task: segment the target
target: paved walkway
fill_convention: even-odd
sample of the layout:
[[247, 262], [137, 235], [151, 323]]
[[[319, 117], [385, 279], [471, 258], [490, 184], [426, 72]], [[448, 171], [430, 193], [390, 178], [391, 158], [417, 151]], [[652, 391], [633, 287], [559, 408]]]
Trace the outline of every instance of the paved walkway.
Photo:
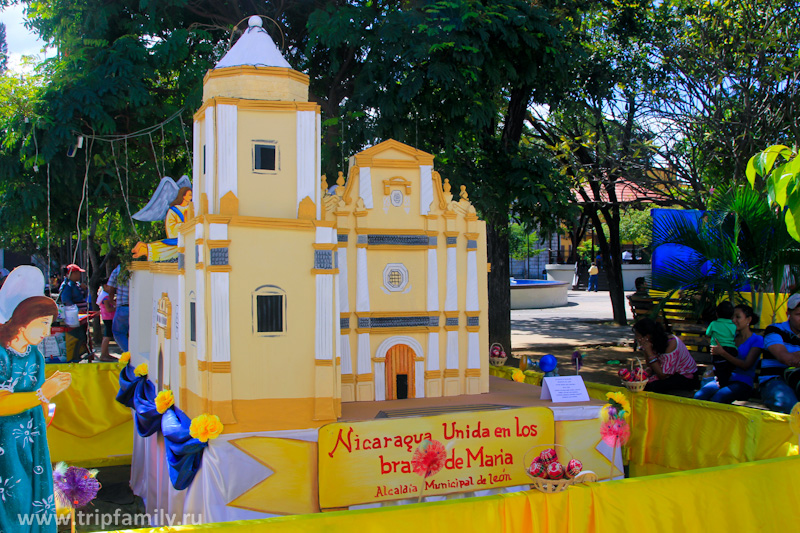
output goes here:
[[[511, 324], [512, 348], [519, 349], [548, 346], [554, 348], [565, 347], [573, 347], [579, 345], [629, 343], [632, 339], [631, 327], [614, 325], [611, 304], [608, 292], [568, 291], [568, 306], [545, 309], [511, 310]], [[629, 322], [632, 318], [626, 301], [626, 311]]]

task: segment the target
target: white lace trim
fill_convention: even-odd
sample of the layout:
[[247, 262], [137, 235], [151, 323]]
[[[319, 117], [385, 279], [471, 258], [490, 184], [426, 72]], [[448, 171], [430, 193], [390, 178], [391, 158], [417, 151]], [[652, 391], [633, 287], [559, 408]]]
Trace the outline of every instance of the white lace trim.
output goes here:
[[18, 356], [19, 357], [23, 357], [28, 356], [33, 346], [29, 344], [24, 352], [19, 352], [10, 346], [11, 345], [7, 346], [7, 350], [14, 355]]

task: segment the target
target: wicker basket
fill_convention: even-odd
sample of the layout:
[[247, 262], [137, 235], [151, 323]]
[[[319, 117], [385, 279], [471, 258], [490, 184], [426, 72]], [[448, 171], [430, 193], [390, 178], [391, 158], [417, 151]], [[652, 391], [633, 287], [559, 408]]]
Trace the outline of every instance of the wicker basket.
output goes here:
[[[649, 380], [644, 380], [640, 381], [622, 381], [627, 389], [632, 392], [642, 392]], [[634, 363], [632, 359], [630, 362], [630, 369], [632, 376], [634, 373]], [[640, 360], [637, 356], [636, 358], [636, 362], [641, 370], [644, 370]]]
[[508, 358], [507, 357], [493, 357], [491, 354], [492, 350], [495, 346], [499, 347], [501, 352], [506, 353], [502, 345], [498, 343], [493, 343], [490, 347], [490, 355], [489, 359], [490, 365], [495, 366], [504, 366]]
[[560, 454], [563, 449], [569, 456], [570, 460], [574, 458], [567, 448], [562, 445], [556, 444], [544, 444], [533, 447], [525, 453], [524, 460], [526, 474], [531, 478], [531, 487], [545, 493], [555, 493], [563, 491], [569, 486], [576, 483], [596, 482], [599, 478], [594, 472], [586, 470], [581, 472], [574, 478], [563, 478], [559, 480], [553, 480], [533, 476], [529, 471], [529, 467], [534, 455], [538, 455], [543, 448], [557, 448]]

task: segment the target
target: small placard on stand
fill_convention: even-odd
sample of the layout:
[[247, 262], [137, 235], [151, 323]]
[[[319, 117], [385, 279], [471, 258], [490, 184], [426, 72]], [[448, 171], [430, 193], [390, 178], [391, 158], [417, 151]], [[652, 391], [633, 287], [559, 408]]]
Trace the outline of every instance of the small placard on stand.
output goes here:
[[585, 384], [581, 376], [577, 375], [575, 376], [551, 377], [543, 377], [543, 381], [540, 399], [547, 400], [551, 400], [555, 403], [574, 402], [584, 402], [590, 400]]

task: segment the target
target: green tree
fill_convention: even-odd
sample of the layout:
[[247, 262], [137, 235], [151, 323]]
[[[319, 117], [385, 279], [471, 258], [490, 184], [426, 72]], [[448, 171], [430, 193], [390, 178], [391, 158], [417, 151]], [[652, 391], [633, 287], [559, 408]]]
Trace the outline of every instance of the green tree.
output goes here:
[[342, 105], [338, 117], [358, 116], [358, 120], [338, 121], [352, 150], [375, 139], [395, 138], [437, 155], [437, 169], [455, 186], [466, 185], [470, 197], [487, 223], [491, 273], [489, 277], [489, 317], [490, 341], [510, 346], [509, 256], [508, 229], [512, 211], [521, 222], [554, 226], [555, 216], [569, 207], [568, 182], [558, 176], [541, 146], [523, 139], [528, 106], [555, 98], [561, 86], [573, 81], [571, 70], [576, 48], [571, 39], [573, 23], [567, 7], [517, 0], [484, 1], [464, 0], [358, 4], [345, 6], [330, 4], [309, 19], [310, 43], [332, 50], [331, 64], [339, 64], [354, 54], [361, 62], [352, 81], [357, 89]]
[[797, 0], [766, 0], [755, 3], [739, 0], [720, 2], [696, 2], [692, 0], [671, 0], [662, 4], [663, 15], [658, 22], [663, 31], [655, 42], [651, 60], [660, 65], [666, 75], [655, 89], [658, 98], [649, 113], [659, 126], [657, 143], [660, 157], [667, 162], [670, 172], [659, 177], [659, 184], [685, 206], [704, 210], [712, 189], [725, 189], [732, 183], [744, 183], [746, 166], [750, 157], [765, 146], [800, 138], [800, 127], [796, 121], [800, 107], [800, 26], [797, 15], [800, 5]]
[[509, 249], [511, 258], [521, 260], [537, 255], [545, 250], [537, 248], [539, 237], [536, 231], [531, 231], [523, 225], [514, 223], [509, 226]]
[[[622, 276], [621, 221], [624, 208], [639, 204], [641, 195], [651, 192], [647, 186], [654, 166], [653, 131], [643, 116], [654, 100], [653, 90], [664, 80], [659, 65], [651, 63], [654, 36], [658, 33], [659, 8], [635, 2], [611, 7], [600, 4], [588, 10], [582, 21], [581, 32], [585, 58], [581, 63], [581, 70], [588, 73], [587, 82], [576, 87], [542, 118], [531, 112], [529, 119], [535, 136], [546, 144], [558, 163], [561, 173], [569, 178], [578, 204], [585, 218], [597, 229], [596, 238], [608, 278], [610, 298], [615, 322], [626, 324], [626, 304]], [[626, 200], [624, 193], [627, 188], [637, 192], [635, 200]], [[658, 195], [653, 195], [652, 200], [658, 201]]]
[[[768, 205], [776, 207], [778, 215], [784, 218], [787, 230], [794, 240], [800, 241], [800, 157], [796, 148], [792, 150], [782, 145], [770, 147], [751, 158], [748, 163], [746, 171], [748, 181], [752, 187], [756, 187], [756, 179], [760, 178], [759, 186], [766, 191]], [[781, 162], [778, 166], [774, 166], [776, 162]]]

